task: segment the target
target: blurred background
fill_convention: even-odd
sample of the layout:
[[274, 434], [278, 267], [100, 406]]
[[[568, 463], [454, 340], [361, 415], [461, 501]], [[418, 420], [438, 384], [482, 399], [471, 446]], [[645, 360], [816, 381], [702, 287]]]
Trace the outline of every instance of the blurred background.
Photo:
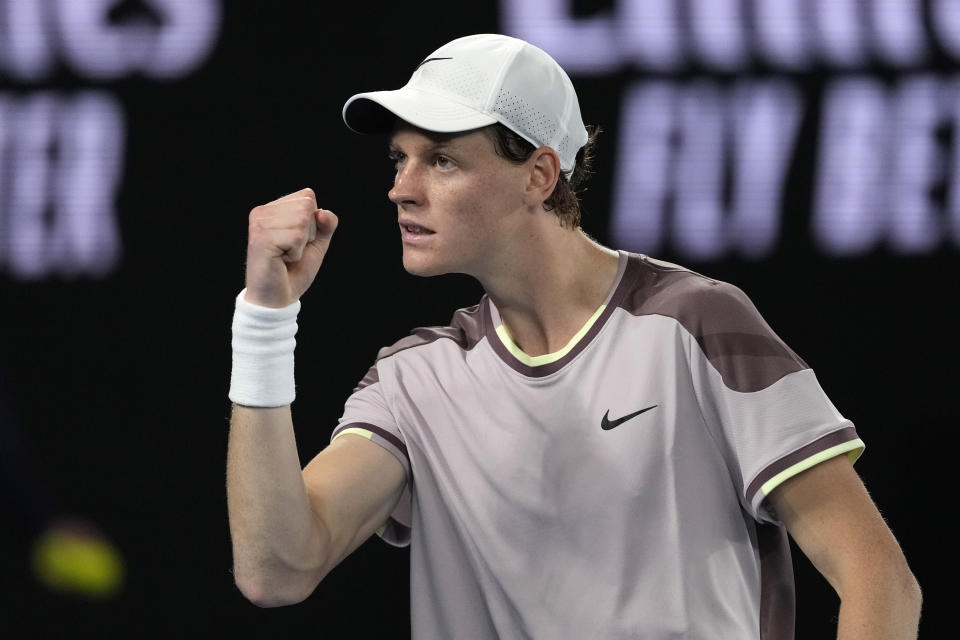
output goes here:
[[[447, 40], [474, 32], [501, 32], [527, 39], [548, 51], [568, 70], [577, 88], [585, 122], [603, 126], [595, 174], [584, 197], [586, 230], [607, 245], [671, 260], [744, 288], [779, 335], [813, 367], [826, 391], [869, 446], [857, 467], [900, 542], [926, 594], [921, 638], [946, 635], [943, 506], [957, 385], [960, 252], [960, 0], [508, 0], [457, 4], [275, 3], [208, 0], [0, 0], [0, 634], [6, 637], [55, 637], [77, 632], [96, 634], [227, 632], [245, 636], [296, 630], [323, 637], [409, 635], [408, 553], [372, 539], [334, 571], [303, 605], [263, 611], [247, 603], [233, 585], [224, 487], [232, 301], [242, 286], [247, 214], [252, 207], [309, 185], [341, 225], [318, 280], [303, 300], [297, 351], [298, 398], [293, 410], [304, 463], [326, 444], [344, 401], [378, 352], [418, 325], [446, 324], [455, 309], [476, 303], [482, 291], [465, 276], [417, 279], [402, 271], [394, 208], [385, 197], [393, 172], [383, 139], [354, 136], [340, 121], [341, 106], [353, 92], [400, 87], [423, 58]], [[829, 586], [797, 551], [798, 639], [831, 637], [839, 602]]]

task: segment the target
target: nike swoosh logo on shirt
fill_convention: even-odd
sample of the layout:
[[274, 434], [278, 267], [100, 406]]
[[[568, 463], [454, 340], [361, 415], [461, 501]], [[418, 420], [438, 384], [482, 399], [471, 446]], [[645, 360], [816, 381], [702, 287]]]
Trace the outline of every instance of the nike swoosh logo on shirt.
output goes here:
[[614, 420], [609, 420], [609, 410], [606, 412], [601, 421], [601, 428], [604, 430], [610, 430], [631, 419], [645, 412], [657, 407], [659, 405], [654, 405]]

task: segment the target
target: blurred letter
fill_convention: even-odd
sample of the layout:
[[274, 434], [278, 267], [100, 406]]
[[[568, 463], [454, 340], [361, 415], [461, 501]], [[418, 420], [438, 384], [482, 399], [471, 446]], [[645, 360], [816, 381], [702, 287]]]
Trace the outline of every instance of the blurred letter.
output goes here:
[[154, 77], [167, 78], [185, 75], [202, 62], [211, 49], [218, 34], [220, 11], [217, 0], [148, 0], [148, 4], [159, 14], [160, 22], [159, 26], [136, 21], [125, 24], [111, 24], [108, 14], [115, 4], [115, 0], [58, 0], [60, 25], [66, 57], [77, 70], [92, 78], [113, 79], [139, 71]]
[[663, 71], [673, 70], [683, 62], [681, 31], [675, 0], [620, 0], [617, 4], [616, 26], [619, 43], [625, 57], [642, 68]]
[[693, 36], [693, 43], [699, 57], [707, 66], [729, 71], [735, 70], [746, 62], [745, 30], [746, 26], [740, 7], [740, 0], [688, 0], [692, 18], [691, 25]]
[[55, 112], [55, 99], [49, 93], [34, 94], [8, 109], [10, 120], [7, 124], [12, 150], [11, 156], [13, 173], [10, 198], [7, 203], [8, 211], [8, 238], [9, 265], [12, 272], [23, 279], [36, 279], [46, 275], [51, 262], [49, 256], [47, 217], [52, 205], [52, 196], [50, 188], [54, 140], [53, 119]]
[[570, 15], [570, 0], [501, 0], [501, 18], [506, 33], [525, 40], [545, 50], [569, 73], [601, 73], [613, 70], [619, 66], [620, 60], [613, 24], [609, 15], [600, 14], [588, 18], [576, 19]]
[[611, 230], [615, 243], [631, 250], [649, 253], [658, 251], [662, 243], [665, 200], [668, 186], [671, 182], [673, 122], [676, 88], [668, 83], [640, 83], [630, 88], [624, 99], [621, 119], [621, 134], [618, 141]]
[[871, 4], [873, 23], [875, 34], [875, 51], [886, 62], [895, 66], [908, 66], [922, 62], [927, 54], [923, 24], [923, 8], [920, 0], [873, 0]]
[[814, 4], [813, 12], [817, 23], [820, 43], [818, 50], [822, 52], [824, 60], [842, 67], [861, 66], [865, 60], [863, 22], [866, 15], [860, 15], [867, 10], [859, 0], [818, 0]]
[[932, 76], [912, 76], [905, 79], [895, 95], [891, 122], [894, 133], [890, 187], [889, 200], [892, 214], [891, 241], [893, 247], [903, 252], [915, 253], [929, 251], [940, 241], [942, 230], [931, 202], [931, 187], [943, 178], [944, 160], [935, 138], [935, 131], [940, 121], [940, 85]]
[[771, 253], [779, 236], [783, 189], [802, 113], [801, 97], [795, 86], [783, 79], [759, 83], [742, 83], [736, 87], [729, 106], [729, 111], [733, 126], [733, 143], [734, 179], [732, 214], [727, 230], [728, 244], [739, 247], [743, 255], [752, 259], [760, 259]]
[[8, 179], [10, 175], [9, 163], [10, 157], [9, 148], [14, 127], [10, 126], [11, 114], [14, 108], [10, 101], [0, 92], [0, 271], [6, 265], [8, 254], [10, 250], [10, 234], [9, 229], [12, 222], [8, 219], [9, 195]]
[[203, 62], [212, 50], [218, 36], [220, 19], [220, 6], [218, 0], [149, 0], [151, 4], [163, 15], [164, 24], [157, 35], [155, 53], [146, 61], [145, 70], [150, 76], [158, 78], [167, 78], [185, 75], [191, 72]]
[[947, 92], [945, 90], [945, 96], [950, 113], [950, 122], [953, 131], [952, 160], [951, 164], [952, 175], [948, 176], [948, 191], [947, 202], [948, 222], [953, 241], [957, 248], [960, 248], [960, 76], [954, 76]]
[[683, 93], [678, 109], [680, 129], [680, 144], [677, 162], [674, 191], [676, 198], [674, 229], [674, 243], [683, 254], [695, 259], [711, 259], [719, 257], [725, 250], [723, 222], [724, 208], [722, 198], [724, 163], [724, 111], [719, 89], [715, 84], [702, 81], [690, 85]]
[[113, 0], [58, 0], [60, 27], [65, 56], [79, 72], [93, 78], [118, 78], [129, 72], [144, 54], [142, 47], [132, 51], [126, 49], [127, 41], [121, 27], [108, 23], [108, 13], [114, 3]]
[[826, 253], [836, 255], [853, 255], [867, 252], [874, 247], [885, 227], [889, 205], [885, 197], [884, 159], [889, 148], [887, 134], [888, 120], [886, 96], [881, 82], [877, 79], [860, 77], [836, 82], [827, 88], [823, 110], [813, 223], [814, 235]]
[[64, 273], [80, 272], [101, 276], [114, 267], [120, 253], [120, 242], [116, 219], [115, 200], [120, 186], [124, 146], [124, 120], [122, 111], [115, 98], [100, 92], [88, 92], [65, 101], [60, 110], [57, 125], [59, 152], [54, 190], [57, 208], [48, 249], [52, 261], [57, 262]]
[[21, 79], [36, 80], [45, 77], [51, 70], [54, 57], [52, 47], [54, 40], [46, 0], [0, 0], [0, 25], [2, 25], [2, 37], [1, 44], [4, 70]]
[[960, 60], [960, 0], [931, 0], [931, 10], [930, 23], [939, 43], [947, 54], [952, 56], [956, 60]]
[[810, 61], [810, 51], [809, 30], [802, 7], [806, 7], [806, 0], [755, 0], [753, 4], [754, 8], [759, 52], [761, 57], [776, 67], [784, 67], [788, 69], [801, 69], [807, 67]]

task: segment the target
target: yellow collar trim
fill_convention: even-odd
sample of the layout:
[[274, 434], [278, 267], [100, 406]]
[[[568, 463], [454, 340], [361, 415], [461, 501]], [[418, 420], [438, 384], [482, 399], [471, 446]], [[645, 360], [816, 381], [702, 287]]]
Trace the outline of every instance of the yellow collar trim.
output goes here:
[[606, 305], [601, 305], [582, 327], [563, 348], [555, 352], [536, 356], [529, 356], [516, 345], [502, 321], [496, 328], [496, 333], [509, 352], [518, 360], [525, 365], [534, 367], [552, 363], [566, 356], [591, 328], [606, 308]]

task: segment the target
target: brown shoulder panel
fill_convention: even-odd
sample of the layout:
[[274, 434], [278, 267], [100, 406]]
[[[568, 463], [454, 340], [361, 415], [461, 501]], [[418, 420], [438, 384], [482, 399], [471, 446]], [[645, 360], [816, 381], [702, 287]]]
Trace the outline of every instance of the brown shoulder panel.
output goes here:
[[752, 392], [766, 388], [784, 376], [809, 367], [772, 330], [743, 291], [733, 285], [708, 278], [679, 266], [632, 254], [625, 278], [631, 277], [632, 281], [616, 304], [634, 315], [663, 315], [677, 320], [697, 341], [708, 360], [718, 371], [727, 387], [738, 392]]
[[478, 304], [471, 307], [460, 309], [455, 312], [449, 326], [419, 327], [412, 330], [410, 334], [390, 346], [379, 350], [376, 361], [354, 390], [354, 392], [379, 381], [377, 366], [380, 361], [408, 349], [428, 344], [443, 338], [449, 339], [468, 352], [480, 341], [484, 334], [484, 323], [487, 316], [486, 306], [488, 303], [485, 295]]

